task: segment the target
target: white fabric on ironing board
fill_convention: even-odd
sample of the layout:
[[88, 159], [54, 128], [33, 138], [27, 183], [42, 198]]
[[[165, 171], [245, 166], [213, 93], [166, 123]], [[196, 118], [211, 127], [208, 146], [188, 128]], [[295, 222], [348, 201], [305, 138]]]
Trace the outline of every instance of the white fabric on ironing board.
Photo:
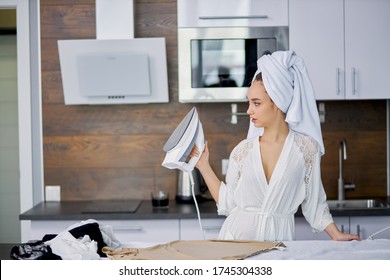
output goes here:
[[[319, 115], [317, 109], [313, 88], [305, 65], [302, 59], [296, 55], [294, 51], [278, 51], [268, 55], [264, 55], [258, 59], [257, 64], [258, 68], [252, 80], [261, 72], [265, 89], [277, 107], [283, 111], [286, 115], [286, 120], [291, 130], [313, 137], [317, 141], [320, 146], [321, 155], [325, 153], [320, 124]], [[251, 122], [250, 124], [247, 138], [250, 138], [262, 135], [262, 128], [255, 128]]]

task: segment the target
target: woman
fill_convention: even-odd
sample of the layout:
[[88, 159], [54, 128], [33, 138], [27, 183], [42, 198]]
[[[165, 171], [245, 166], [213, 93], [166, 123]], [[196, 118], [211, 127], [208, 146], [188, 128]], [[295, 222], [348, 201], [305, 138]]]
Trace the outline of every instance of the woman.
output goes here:
[[252, 135], [254, 130], [259, 134], [242, 141], [231, 152], [225, 184], [219, 180], [209, 164], [209, 151], [207, 145], [201, 156], [196, 147], [190, 156], [200, 156], [196, 166], [202, 174], [211, 193], [218, 206], [218, 214], [227, 216], [219, 235], [219, 239], [231, 239], [273, 241], [294, 240], [294, 215], [300, 204], [304, 215], [314, 231], [326, 231], [333, 240], [358, 240], [359, 236], [340, 232], [334, 223], [327, 204], [320, 174], [320, 160], [324, 150], [319, 119], [312, 87], [303, 61], [291, 51], [285, 51], [263, 56], [258, 60], [258, 68], [247, 94], [249, 105], [247, 112], [250, 117], [252, 125], [248, 135]]

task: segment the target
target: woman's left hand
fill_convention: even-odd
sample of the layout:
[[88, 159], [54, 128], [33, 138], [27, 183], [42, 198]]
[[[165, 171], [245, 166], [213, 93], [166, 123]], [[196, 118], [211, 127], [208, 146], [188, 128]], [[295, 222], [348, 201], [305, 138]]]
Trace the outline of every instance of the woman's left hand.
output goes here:
[[360, 237], [356, 234], [352, 234], [340, 232], [333, 236], [332, 235], [332, 239], [338, 241], [345, 241], [360, 240]]
[[360, 239], [359, 235], [341, 232], [334, 223], [332, 223], [326, 227], [325, 230], [331, 238], [332, 240], [341, 241], [345, 241], [360, 240]]

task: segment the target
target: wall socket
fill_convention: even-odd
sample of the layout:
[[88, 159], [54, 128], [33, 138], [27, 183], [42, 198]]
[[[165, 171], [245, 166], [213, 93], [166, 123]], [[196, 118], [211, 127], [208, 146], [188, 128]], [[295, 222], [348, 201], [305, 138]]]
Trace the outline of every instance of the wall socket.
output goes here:
[[49, 185], [45, 186], [45, 201], [60, 201], [61, 199], [61, 187], [57, 185], [58, 186], [47, 186]]

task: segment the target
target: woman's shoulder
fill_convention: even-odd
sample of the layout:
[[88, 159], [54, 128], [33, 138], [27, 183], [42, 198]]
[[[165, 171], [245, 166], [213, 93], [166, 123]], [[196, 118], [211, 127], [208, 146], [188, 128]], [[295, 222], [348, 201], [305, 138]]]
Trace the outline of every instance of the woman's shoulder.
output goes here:
[[254, 138], [249, 138], [251, 139], [246, 139], [242, 140], [239, 144], [236, 145], [232, 151], [231, 155], [232, 159], [233, 159], [238, 162], [245, 158], [253, 148], [254, 146], [254, 144], [257, 140]]
[[292, 132], [294, 133], [294, 141], [297, 146], [300, 150], [301, 152], [306, 153], [315, 154], [319, 152], [320, 150], [320, 146], [318, 142], [312, 137], [301, 133], [296, 132]]
[[258, 142], [258, 137], [254, 137], [256, 138], [250, 138], [242, 140], [234, 147], [234, 150], [238, 150], [250, 147], [251, 148], [253, 147], [255, 142]]

